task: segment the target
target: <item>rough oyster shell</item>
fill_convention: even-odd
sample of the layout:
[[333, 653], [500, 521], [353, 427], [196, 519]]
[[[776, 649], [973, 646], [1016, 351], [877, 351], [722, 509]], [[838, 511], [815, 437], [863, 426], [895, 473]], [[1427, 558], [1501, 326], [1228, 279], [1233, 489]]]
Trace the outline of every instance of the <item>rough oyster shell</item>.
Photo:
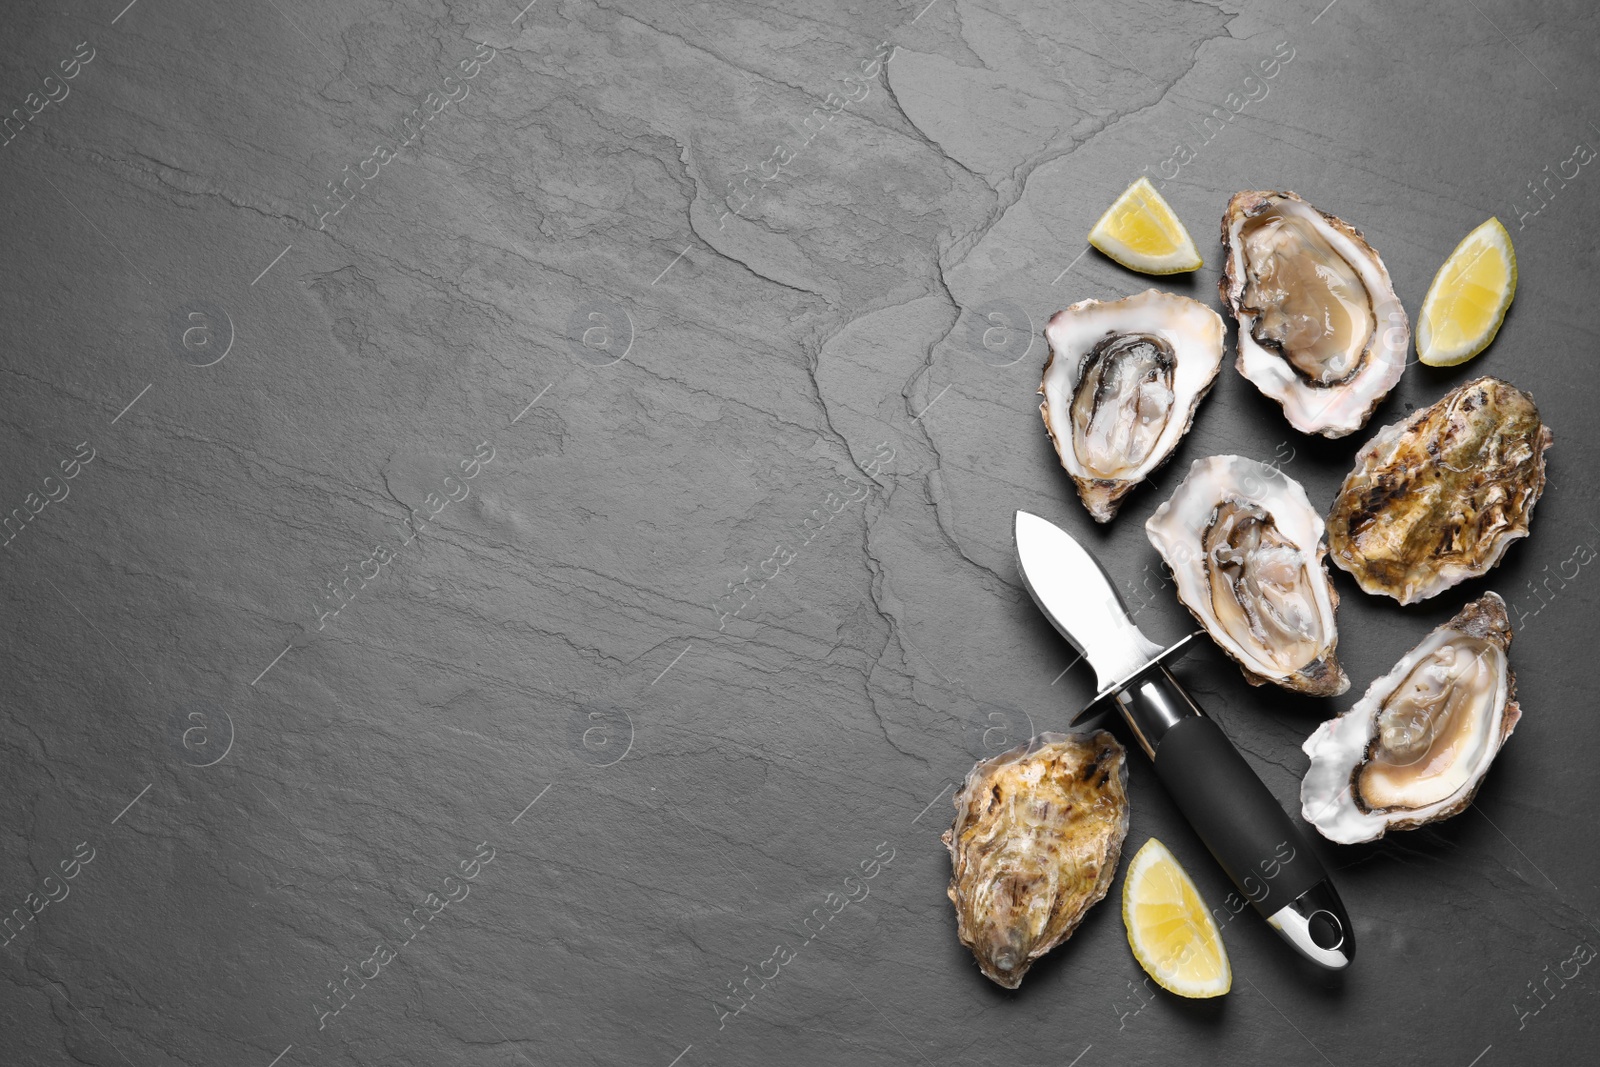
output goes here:
[[1268, 682], [1312, 695], [1330, 696], [1345, 692], [1350, 682], [1337, 661], [1336, 596], [1324, 561], [1323, 524], [1300, 484], [1273, 466], [1239, 456], [1227, 455], [1197, 459], [1171, 498], [1145, 523], [1149, 540], [1162, 555], [1182, 601], [1222, 649], [1239, 664], [1251, 685]]
[[1266, 395], [1280, 403], [1289, 422], [1299, 431], [1337, 438], [1361, 428], [1404, 371], [1410, 335], [1408, 321], [1381, 257], [1355, 228], [1331, 214], [1317, 210], [1293, 192], [1247, 191], [1234, 194], [1221, 221], [1225, 263], [1219, 285], [1221, 299], [1239, 323], [1237, 369]]
[[1199, 402], [1212, 387], [1221, 364], [1225, 328], [1220, 315], [1191, 298], [1153, 290], [1115, 301], [1083, 300], [1052, 316], [1045, 332], [1050, 351], [1039, 390], [1041, 415], [1061, 462], [1074, 481], [1083, 502], [1097, 522], [1110, 521], [1124, 496], [1168, 459], [1191, 424]]
[[1530, 396], [1498, 378], [1484, 377], [1458, 387], [1431, 407], [1380, 430], [1357, 454], [1355, 468], [1343, 483], [1328, 516], [1328, 531], [1333, 563], [1352, 574], [1365, 592], [1392, 596], [1404, 605], [1426, 599], [1466, 579], [1480, 576], [1496, 565], [1512, 542], [1528, 535], [1532, 510], [1545, 486], [1544, 453], [1554, 440]]
[[959, 940], [973, 951], [982, 973], [1005, 988], [1016, 988], [1034, 961], [1070, 937], [1091, 907], [1105, 896], [1114, 877], [1129, 822], [1125, 749], [1104, 730], [1091, 733], [1043, 734], [1018, 747], [975, 765], [954, 798], [957, 818], [942, 838], [953, 860], [948, 896], [956, 907]]
[[1490, 591], [1439, 627], [1368, 688], [1362, 699], [1347, 712], [1321, 725], [1302, 746], [1312, 762], [1301, 787], [1302, 816], [1331, 841], [1350, 844], [1380, 838], [1387, 830], [1412, 828], [1457, 814], [1470, 804], [1488, 768], [1520, 718], [1508, 653], [1513, 634], [1502, 598]]

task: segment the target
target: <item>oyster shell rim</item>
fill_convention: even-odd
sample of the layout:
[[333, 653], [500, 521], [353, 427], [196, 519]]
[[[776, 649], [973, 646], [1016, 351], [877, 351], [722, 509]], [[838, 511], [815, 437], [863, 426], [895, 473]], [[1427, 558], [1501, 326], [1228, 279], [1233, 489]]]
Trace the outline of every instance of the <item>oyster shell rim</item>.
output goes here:
[[[1411, 337], [1410, 323], [1387, 267], [1378, 251], [1367, 241], [1362, 231], [1334, 214], [1322, 210], [1291, 190], [1242, 190], [1231, 196], [1220, 222], [1224, 261], [1218, 282], [1219, 298], [1238, 326], [1235, 369], [1264, 395], [1278, 403], [1291, 427], [1302, 433], [1337, 439], [1362, 429], [1404, 374]], [[1326, 412], [1326, 407], [1310, 420], [1300, 420], [1288, 401], [1300, 391], [1318, 388], [1303, 384], [1293, 371], [1279, 372], [1269, 363], [1258, 365], [1246, 356], [1261, 353], [1258, 357], [1285, 363], [1284, 357], [1261, 346], [1250, 332], [1256, 317], [1243, 309], [1242, 298], [1246, 280], [1242, 242], [1233, 235], [1248, 220], [1267, 210], [1273, 197], [1302, 204], [1370, 260], [1387, 289], [1385, 304], [1393, 303], [1387, 315], [1378, 306], [1380, 300], [1373, 298], [1374, 333], [1361, 367], [1344, 380], [1324, 388], [1350, 388], [1372, 362], [1381, 338], [1392, 328], [1403, 331], [1398, 343], [1383, 342], [1394, 355], [1377, 377], [1378, 388], [1364, 409], [1341, 421], [1318, 421]], [[1352, 263], [1366, 286], [1368, 280], [1358, 265]]]
[[[1470, 806], [1494, 762], [1520, 720], [1523, 711], [1516, 697], [1516, 679], [1509, 652], [1515, 634], [1503, 598], [1491, 589], [1465, 604], [1451, 619], [1434, 628], [1400, 658], [1390, 670], [1372, 682], [1358, 702], [1339, 715], [1320, 724], [1300, 747], [1311, 760], [1300, 788], [1302, 818], [1328, 840], [1340, 844], [1358, 844], [1379, 840], [1392, 830], [1408, 830], [1452, 817]], [[1422, 655], [1438, 645], [1448, 631], [1484, 640], [1498, 649], [1504, 669], [1502, 699], [1497, 702], [1498, 735], [1465, 783], [1443, 800], [1414, 809], [1367, 809], [1360, 801], [1354, 780], [1368, 759], [1383, 701], [1403, 682]], [[1353, 811], [1355, 827], [1373, 831], [1367, 834], [1337, 832], [1339, 814]], [[1359, 755], [1345, 767], [1345, 758], [1353, 751]], [[1324, 800], [1330, 790], [1335, 794], [1332, 801]], [[1348, 791], [1349, 804], [1341, 802]]]
[[[1322, 516], [1312, 506], [1303, 486], [1295, 479], [1276, 467], [1237, 454], [1225, 453], [1197, 458], [1169, 499], [1161, 504], [1145, 523], [1147, 538], [1165, 563], [1173, 581], [1178, 598], [1215, 645], [1237, 664], [1249, 684], [1256, 686], [1270, 683], [1291, 691], [1315, 697], [1337, 697], [1349, 689], [1350, 679], [1338, 660], [1337, 610], [1340, 598], [1327, 565], [1328, 550]], [[1320, 572], [1322, 589], [1326, 592], [1329, 639], [1326, 653], [1309, 664], [1281, 678], [1256, 669], [1254, 658], [1242, 655], [1242, 649], [1225, 631], [1220, 635], [1185, 594], [1185, 583], [1179, 579], [1168, 551], [1160, 538], [1175, 546], [1177, 541], [1168, 525], [1174, 504], [1203, 465], [1214, 461], [1234, 461], [1253, 465], [1269, 479], [1281, 479], [1286, 490], [1299, 493], [1299, 502], [1312, 520], [1311, 530], [1315, 535], [1314, 566], [1308, 566], [1309, 571]], [[1310, 666], [1320, 666], [1319, 670], [1309, 674], [1304, 673]], [[1303, 679], [1302, 684], [1294, 684], [1294, 679]]]
[[[1192, 427], [1201, 404], [1217, 382], [1225, 355], [1226, 323], [1215, 309], [1190, 297], [1153, 288], [1109, 301], [1086, 297], [1053, 314], [1043, 328], [1047, 354], [1036, 395], [1043, 397], [1038, 409], [1059, 463], [1074, 483], [1081, 501], [1097, 523], [1107, 523], [1119, 512], [1123, 499], [1169, 462]], [[1176, 419], [1169, 420], [1147, 460], [1127, 479], [1107, 479], [1079, 474], [1067, 459], [1077, 460], [1069, 438], [1064, 448], [1053, 425], [1046, 387], [1059, 352], [1051, 334], [1061, 316], [1097, 308], [1139, 311], [1146, 305], [1174, 304], [1186, 315], [1196, 315], [1201, 309], [1214, 319], [1216, 358], [1208, 373], [1203, 372], [1180, 428]], [[1181, 367], [1193, 362], [1174, 344], [1175, 362]], [[1199, 339], [1209, 349], [1210, 339]], [[1208, 331], [1214, 322], [1205, 320]]]

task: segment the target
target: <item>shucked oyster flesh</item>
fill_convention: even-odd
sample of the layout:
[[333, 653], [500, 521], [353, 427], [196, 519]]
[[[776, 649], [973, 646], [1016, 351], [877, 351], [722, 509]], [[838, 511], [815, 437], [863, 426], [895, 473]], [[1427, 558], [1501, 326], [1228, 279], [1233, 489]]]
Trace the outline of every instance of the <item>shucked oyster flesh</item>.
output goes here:
[[1222, 359], [1224, 326], [1219, 314], [1190, 298], [1152, 290], [1116, 301], [1082, 300], [1052, 317], [1045, 331], [1050, 351], [1040, 388], [1042, 417], [1063, 465], [1076, 484], [1081, 499], [1097, 522], [1110, 521], [1124, 496], [1168, 459], [1191, 424], [1196, 408], [1215, 380]]
[[1300, 484], [1272, 466], [1239, 456], [1225, 455], [1197, 459], [1175, 493], [1145, 523], [1149, 540], [1163, 556], [1180, 598], [1223, 650], [1238, 663], [1253, 686], [1267, 681], [1311, 695], [1330, 696], [1344, 692], [1350, 683], [1337, 661], [1336, 597], [1324, 562], [1323, 525]]
[[948, 894], [956, 909], [959, 940], [972, 950], [982, 973], [1005, 988], [1017, 988], [1034, 961], [1070, 937], [1091, 907], [1105, 896], [1113, 879], [1129, 823], [1125, 750], [1109, 732], [1043, 734], [1016, 748], [976, 764], [955, 796], [956, 819], [942, 839], [951, 854], [953, 871]]
[[1458, 387], [1431, 407], [1382, 429], [1357, 453], [1355, 468], [1343, 483], [1329, 513], [1328, 526], [1333, 562], [1353, 575], [1364, 592], [1393, 596], [1403, 605], [1423, 600], [1467, 579], [1480, 576], [1496, 565], [1512, 542], [1528, 535], [1532, 511], [1545, 485], [1544, 453], [1554, 440], [1530, 396], [1498, 378], [1484, 377]]
[[1327, 838], [1343, 844], [1374, 840], [1389, 830], [1411, 828], [1454, 815], [1469, 805], [1488, 768], [1520, 717], [1508, 654], [1513, 632], [1501, 597], [1491, 592], [1465, 606], [1451, 621], [1433, 631], [1343, 715], [1322, 724], [1302, 746], [1312, 762], [1301, 787], [1303, 816]]
[[1292, 192], [1247, 191], [1233, 195], [1223, 218], [1224, 269], [1219, 284], [1221, 299], [1239, 322], [1237, 369], [1269, 397], [1280, 402], [1291, 425], [1303, 432], [1338, 438], [1361, 428], [1404, 371], [1409, 339], [1408, 320], [1382, 260], [1358, 230], [1333, 215], [1319, 211]]

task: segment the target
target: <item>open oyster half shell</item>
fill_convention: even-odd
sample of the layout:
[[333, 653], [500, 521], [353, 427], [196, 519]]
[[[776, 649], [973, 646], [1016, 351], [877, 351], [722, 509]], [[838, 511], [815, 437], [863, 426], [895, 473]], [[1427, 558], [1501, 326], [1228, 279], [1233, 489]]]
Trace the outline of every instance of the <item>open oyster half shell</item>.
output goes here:
[[1234, 454], [1197, 459], [1171, 498], [1145, 523], [1150, 542], [1162, 555], [1180, 599], [1221, 648], [1240, 665], [1252, 686], [1268, 682], [1319, 697], [1343, 693], [1350, 683], [1337, 660], [1336, 596], [1324, 560], [1323, 523], [1300, 484], [1273, 466]]
[[1237, 370], [1267, 396], [1280, 403], [1289, 422], [1299, 431], [1337, 439], [1361, 428], [1403, 373], [1410, 337], [1408, 321], [1384, 263], [1359, 230], [1288, 191], [1244, 191], [1232, 196], [1222, 221], [1224, 264], [1219, 286], [1221, 300], [1239, 322]]
[[1042, 734], [1018, 747], [976, 764], [953, 799], [957, 812], [953, 826], [941, 836], [953, 860], [948, 895], [956, 909], [959, 940], [972, 950], [982, 973], [1003, 987], [1016, 989], [1034, 961], [1070, 937], [1090, 908], [1105, 896], [1114, 877], [1129, 822], [1125, 750], [1109, 732]]
[[1152, 290], [1116, 301], [1083, 300], [1052, 316], [1045, 332], [1050, 351], [1039, 390], [1041, 414], [1061, 462], [1076, 485], [1083, 502], [1097, 522], [1107, 522], [1114, 516], [1123, 497], [1168, 459], [1191, 424], [1199, 402], [1212, 387], [1221, 364], [1225, 327], [1218, 313], [1189, 297]]
[[1354, 470], [1344, 481], [1327, 517], [1333, 563], [1352, 574], [1365, 592], [1392, 596], [1403, 605], [1422, 600], [1495, 567], [1513, 541], [1528, 536], [1532, 511], [1546, 484], [1544, 454], [1554, 439], [1530, 396], [1498, 378], [1483, 377], [1457, 387], [1434, 405], [1379, 431], [1357, 454]]
[[1490, 765], [1521, 716], [1508, 654], [1513, 633], [1502, 598], [1490, 591], [1434, 631], [1372, 685], [1352, 709], [1320, 726], [1302, 746], [1312, 762], [1301, 787], [1302, 816], [1331, 841], [1348, 844], [1378, 839], [1388, 830], [1412, 828], [1449, 817], [1468, 807]]

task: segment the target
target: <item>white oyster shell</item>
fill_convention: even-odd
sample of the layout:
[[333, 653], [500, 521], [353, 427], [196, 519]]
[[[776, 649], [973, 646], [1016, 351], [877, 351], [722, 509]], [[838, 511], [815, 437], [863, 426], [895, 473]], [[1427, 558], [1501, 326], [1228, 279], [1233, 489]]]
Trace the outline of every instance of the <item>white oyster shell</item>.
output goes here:
[[1145, 524], [1149, 540], [1163, 556], [1180, 598], [1219, 646], [1243, 668], [1246, 678], [1255, 686], [1267, 681], [1311, 695], [1330, 696], [1344, 692], [1350, 683], [1337, 661], [1336, 595], [1325, 564], [1324, 525], [1299, 483], [1272, 466], [1233, 454], [1198, 459], [1173, 495]]
[[1507, 652], [1513, 632], [1501, 597], [1490, 591], [1434, 631], [1372, 685], [1352, 709], [1320, 726], [1302, 746], [1312, 762], [1301, 787], [1302, 815], [1328, 839], [1346, 844], [1375, 840], [1389, 830], [1412, 828], [1457, 814], [1469, 805], [1490, 765], [1521, 716]]
[[1299, 431], [1337, 439], [1361, 428], [1403, 373], [1410, 339], [1408, 320], [1383, 261], [1358, 230], [1333, 215], [1319, 211], [1292, 192], [1248, 191], [1233, 195], [1221, 223], [1225, 263], [1219, 285], [1221, 299], [1239, 323], [1237, 370], [1269, 397], [1280, 403], [1289, 422]]
[[1218, 313], [1189, 298], [1152, 289], [1117, 301], [1083, 300], [1052, 316], [1045, 332], [1050, 351], [1039, 390], [1043, 420], [1064, 468], [1071, 476], [1086, 507], [1098, 522], [1112, 519], [1123, 497], [1168, 459], [1191, 424], [1197, 406], [1213, 384], [1221, 364], [1225, 327]]

